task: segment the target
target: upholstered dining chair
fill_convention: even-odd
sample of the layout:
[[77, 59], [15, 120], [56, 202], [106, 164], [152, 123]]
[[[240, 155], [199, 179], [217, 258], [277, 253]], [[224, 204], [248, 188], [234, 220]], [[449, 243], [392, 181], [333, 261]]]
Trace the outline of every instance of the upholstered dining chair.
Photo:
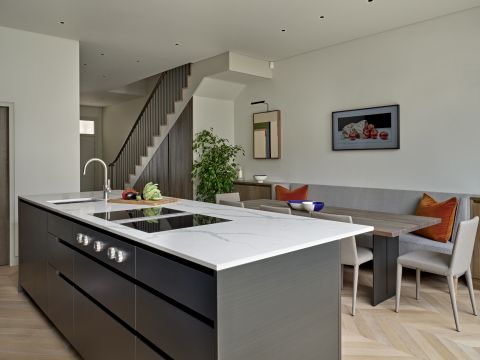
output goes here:
[[[353, 283], [352, 308], [352, 316], [355, 316], [356, 310], [356, 301], [358, 284], [359, 266], [373, 259], [373, 254], [372, 250], [356, 245], [356, 240], [354, 236], [352, 236], [341, 240], [341, 283], [343, 289], [343, 275], [344, 265], [353, 266], [354, 270]], [[318, 219], [326, 220], [349, 223], [353, 223], [351, 216], [321, 213], [312, 212], [311, 216]]]
[[240, 201], [232, 201], [220, 199], [219, 202], [220, 205], [225, 205], [229, 206], [238, 207], [244, 208], [244, 203]]
[[396, 297], [395, 312], [399, 311], [401, 289], [402, 271], [402, 267], [416, 269], [416, 297], [418, 300], [420, 289], [420, 272], [423, 271], [447, 277], [448, 285], [454, 318], [457, 331], [460, 331], [456, 298], [455, 279], [465, 274], [471, 302], [473, 313], [477, 317], [477, 312], [472, 281], [471, 269], [470, 268], [478, 225], [479, 217], [472, 218], [474, 219], [462, 221], [459, 226], [453, 250], [452, 255], [444, 254], [431, 251], [415, 251], [404, 254], [397, 259], [397, 276]]
[[238, 192], [233, 192], [235, 193], [226, 193], [216, 194], [215, 197], [216, 203], [219, 204], [220, 200], [235, 201], [239, 202], [240, 200], [240, 196]]
[[260, 205], [260, 210], [272, 212], [287, 214], [291, 215], [291, 209], [286, 207], [279, 207], [263, 205]]

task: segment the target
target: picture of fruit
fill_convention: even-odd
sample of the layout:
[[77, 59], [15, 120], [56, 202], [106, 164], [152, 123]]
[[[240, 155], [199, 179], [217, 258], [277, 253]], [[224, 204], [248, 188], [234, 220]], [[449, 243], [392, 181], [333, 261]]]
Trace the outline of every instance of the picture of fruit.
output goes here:
[[385, 140], [387, 140], [389, 136], [389, 133], [386, 131], [381, 131], [379, 135], [380, 139]]

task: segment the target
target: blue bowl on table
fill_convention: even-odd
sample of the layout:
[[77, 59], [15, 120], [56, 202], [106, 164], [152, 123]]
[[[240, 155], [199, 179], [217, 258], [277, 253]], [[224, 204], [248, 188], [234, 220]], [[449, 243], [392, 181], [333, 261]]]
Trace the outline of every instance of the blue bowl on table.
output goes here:
[[321, 211], [324, 207], [324, 203], [323, 202], [313, 201], [305, 201], [302, 203], [304, 207], [304, 210], [311, 212], [313, 212], [311, 211], [317, 212]]

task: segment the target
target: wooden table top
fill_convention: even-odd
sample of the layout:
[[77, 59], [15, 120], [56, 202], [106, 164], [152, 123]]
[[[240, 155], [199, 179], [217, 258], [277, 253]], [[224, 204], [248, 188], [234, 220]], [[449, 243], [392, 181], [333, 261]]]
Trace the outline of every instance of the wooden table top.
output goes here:
[[[373, 226], [374, 230], [373, 234], [388, 237], [396, 237], [402, 234], [411, 232], [440, 223], [441, 219], [437, 218], [381, 212], [364, 210], [325, 206], [321, 212], [329, 214], [348, 215], [352, 217], [353, 223], [363, 225]], [[243, 201], [245, 208], [255, 209], [259, 209], [261, 205], [284, 207], [289, 207], [285, 201], [265, 199], [252, 200]], [[302, 216], [309, 216], [309, 213], [305, 211], [292, 210], [292, 214]]]

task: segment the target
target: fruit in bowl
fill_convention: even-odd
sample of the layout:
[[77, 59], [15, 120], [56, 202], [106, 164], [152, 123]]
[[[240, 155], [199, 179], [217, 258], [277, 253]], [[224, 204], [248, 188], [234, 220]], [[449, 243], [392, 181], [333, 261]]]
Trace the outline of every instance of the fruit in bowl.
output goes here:
[[303, 201], [304, 200], [288, 200], [287, 203], [292, 210], [304, 210]]
[[324, 204], [323, 202], [313, 201], [303, 201], [302, 203], [305, 210], [311, 212], [317, 212], [322, 210], [324, 206]]

